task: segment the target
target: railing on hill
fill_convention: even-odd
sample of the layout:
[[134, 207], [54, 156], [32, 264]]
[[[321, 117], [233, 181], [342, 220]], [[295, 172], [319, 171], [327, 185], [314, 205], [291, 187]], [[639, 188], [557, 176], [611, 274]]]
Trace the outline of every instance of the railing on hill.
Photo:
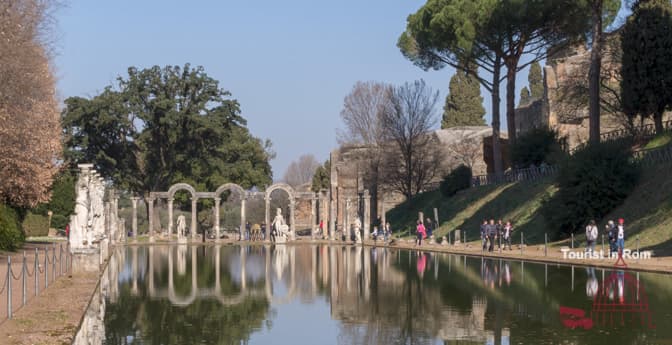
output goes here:
[[[656, 135], [655, 124], [646, 124], [644, 125], [637, 126], [632, 129], [628, 129], [624, 128], [610, 131], [601, 134], [601, 140], [604, 141], [615, 140], [627, 137], [632, 136], [643, 138], [652, 137]], [[672, 130], [672, 119], [667, 121], [663, 122], [663, 131], [667, 131]]]
[[543, 166], [511, 170], [507, 171], [502, 174], [491, 174], [475, 176], [472, 179], [472, 187], [496, 184], [518, 182], [529, 181], [533, 181], [554, 175], [558, 172], [558, 166], [541, 165]]
[[672, 144], [668, 144], [657, 148], [647, 149], [638, 150], [634, 152], [632, 158], [642, 166], [647, 166], [664, 163], [672, 161]]
[[[623, 128], [603, 133], [601, 133], [600, 138], [602, 142], [607, 141], [611, 141], [630, 137], [641, 138], [651, 138], [656, 135], [655, 124], [643, 124], [645, 125], [636, 126], [631, 129]], [[672, 119], [667, 121], [663, 122], [663, 131], [672, 131]], [[570, 153], [573, 153], [586, 146], [589, 142], [582, 142], [571, 150]]]

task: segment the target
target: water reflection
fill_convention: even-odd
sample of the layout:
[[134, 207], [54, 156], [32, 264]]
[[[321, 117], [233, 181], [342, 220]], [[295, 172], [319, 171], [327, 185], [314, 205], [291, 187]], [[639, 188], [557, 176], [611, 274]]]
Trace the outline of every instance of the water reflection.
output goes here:
[[[115, 252], [103, 277], [96, 310], [90, 312], [86, 326], [92, 337], [97, 329], [106, 344], [230, 344], [234, 343], [355, 344], [554, 344], [560, 342], [578, 344], [637, 344], [643, 339], [671, 339], [670, 329], [654, 330], [641, 323], [596, 324], [591, 330], [583, 326], [593, 313], [609, 314], [595, 308], [593, 301], [604, 300], [611, 304], [628, 305], [643, 300], [643, 286], [647, 285], [651, 319], [670, 317], [672, 303], [669, 288], [670, 276], [632, 273], [633, 279], [622, 271], [608, 271], [602, 270], [536, 264], [422, 252], [355, 246], [193, 246], [181, 245], [122, 248]], [[617, 316], [624, 319], [632, 317], [623, 308]], [[575, 283], [586, 288], [574, 291]]]

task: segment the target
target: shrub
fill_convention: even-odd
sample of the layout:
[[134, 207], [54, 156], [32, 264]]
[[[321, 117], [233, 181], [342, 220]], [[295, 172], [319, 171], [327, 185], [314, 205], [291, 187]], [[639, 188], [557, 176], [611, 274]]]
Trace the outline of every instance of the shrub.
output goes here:
[[571, 233], [581, 230], [590, 219], [599, 220], [623, 202], [636, 186], [639, 175], [639, 170], [637, 166], [631, 159], [630, 144], [624, 141], [619, 142], [608, 142], [590, 145], [578, 151], [570, 158], [563, 161], [560, 165], [560, 169], [557, 181], [558, 191], [552, 199], [546, 201], [542, 211], [550, 227], [563, 233]]
[[47, 216], [31, 213], [33, 212], [28, 212], [25, 218], [22, 223], [23, 230], [26, 237], [47, 236], [48, 234], [49, 221]]
[[443, 180], [440, 185], [440, 191], [445, 197], [449, 197], [455, 195], [458, 191], [469, 188], [471, 184], [472, 174], [471, 168], [464, 165], [460, 165], [449, 173]]
[[556, 164], [560, 162], [565, 154], [566, 148], [566, 138], [560, 138], [558, 132], [554, 130], [543, 128], [535, 128], [519, 137], [511, 149], [511, 159], [515, 167], [526, 168], [531, 165], [538, 166], [542, 163], [552, 164]]
[[54, 214], [52, 217], [51, 223], [51, 227], [57, 229], [64, 230], [66, 226], [69, 222], [69, 218], [67, 218], [60, 214]]
[[25, 238], [24, 234], [21, 229], [18, 212], [15, 209], [0, 203], [0, 250], [14, 250], [20, 246], [24, 242]]
[[39, 205], [31, 210], [30, 212], [37, 215], [48, 216], [48, 211], [52, 211], [52, 227], [59, 229], [64, 229], [68, 222], [70, 215], [74, 212], [75, 200], [75, 191], [76, 177], [66, 170], [57, 177], [52, 186], [52, 193], [50, 201]]

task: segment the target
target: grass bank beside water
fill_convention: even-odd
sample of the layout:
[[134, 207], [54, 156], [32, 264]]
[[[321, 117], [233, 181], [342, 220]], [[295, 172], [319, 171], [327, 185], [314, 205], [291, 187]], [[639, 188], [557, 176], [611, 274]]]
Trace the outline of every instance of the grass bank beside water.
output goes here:
[[[569, 245], [569, 239], [566, 235], [558, 234], [546, 221], [541, 211], [543, 201], [557, 191], [552, 178], [533, 182], [523, 182], [494, 186], [481, 186], [458, 192], [454, 197], [444, 198], [439, 191], [425, 193], [389, 211], [387, 217], [395, 231], [401, 230], [403, 235], [408, 235], [414, 228], [420, 210], [433, 218], [433, 208], [438, 208], [440, 226], [434, 234], [440, 238], [457, 229], [466, 231], [468, 241], [477, 240], [479, 236], [479, 227], [483, 220], [493, 218], [513, 221], [515, 226], [514, 243], [520, 242], [518, 235], [523, 231], [526, 244], [544, 244], [544, 234], [548, 233], [552, 246]], [[601, 234], [608, 220], [622, 218], [626, 219], [626, 247], [636, 249], [653, 250], [655, 256], [672, 256], [672, 179], [670, 175], [672, 164], [664, 164], [644, 168], [638, 184], [623, 204], [598, 221]], [[576, 233], [575, 245], [581, 244], [585, 237], [582, 233]]]

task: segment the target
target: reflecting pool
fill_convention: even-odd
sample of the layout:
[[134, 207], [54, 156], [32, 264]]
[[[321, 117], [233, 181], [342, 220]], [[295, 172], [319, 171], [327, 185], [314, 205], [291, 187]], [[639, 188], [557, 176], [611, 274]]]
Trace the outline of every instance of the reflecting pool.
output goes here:
[[426, 252], [356, 246], [298, 245], [292, 246], [176, 245], [172, 246], [119, 247], [112, 257], [80, 331], [88, 340], [97, 337], [105, 344], [561, 344], [651, 344], [672, 342], [672, 328], [667, 326], [672, 318], [672, 275], [543, 264]]

